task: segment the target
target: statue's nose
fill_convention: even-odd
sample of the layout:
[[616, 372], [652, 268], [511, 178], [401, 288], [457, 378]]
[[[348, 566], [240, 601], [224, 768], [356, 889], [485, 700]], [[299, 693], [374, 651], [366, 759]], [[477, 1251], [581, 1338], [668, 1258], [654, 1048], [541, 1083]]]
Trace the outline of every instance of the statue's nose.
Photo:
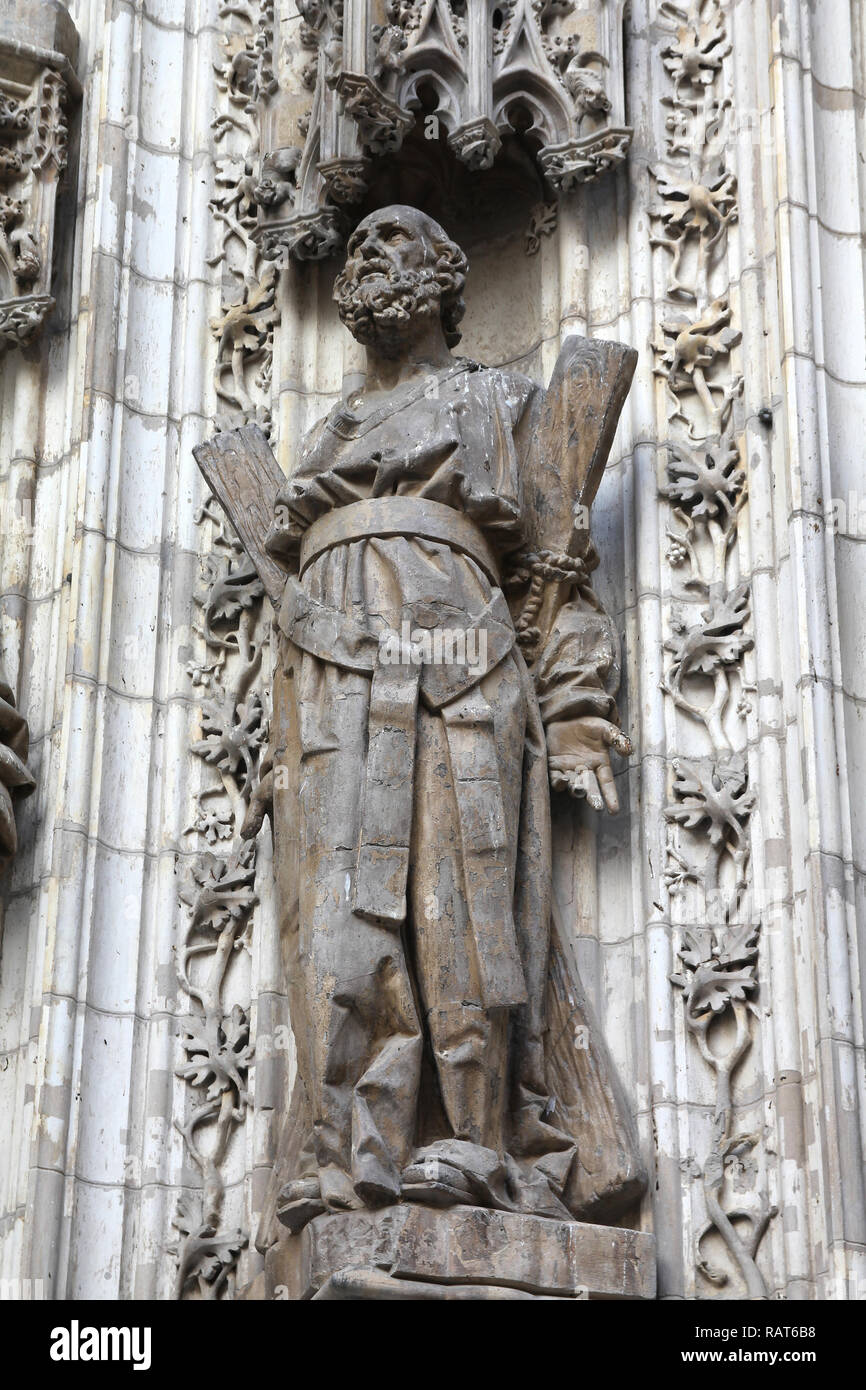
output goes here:
[[374, 231], [370, 231], [365, 238], [360, 249], [362, 256], [367, 259], [381, 256], [383, 250], [381, 241], [378, 236]]

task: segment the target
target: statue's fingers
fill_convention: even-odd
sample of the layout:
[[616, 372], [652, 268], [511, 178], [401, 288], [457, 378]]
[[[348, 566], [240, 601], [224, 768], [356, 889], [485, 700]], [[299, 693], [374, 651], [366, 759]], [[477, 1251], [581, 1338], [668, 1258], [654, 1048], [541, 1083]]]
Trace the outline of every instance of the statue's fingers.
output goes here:
[[587, 795], [589, 789], [588, 778], [592, 775], [587, 773], [586, 769], [573, 758], [551, 760], [550, 768], [551, 784], [556, 790], [564, 790], [576, 797], [582, 797]]
[[599, 766], [597, 777], [606, 808], [610, 814], [617, 814], [621, 808], [616, 788], [613, 772], [609, 764], [605, 763]]
[[550, 784], [553, 790], [569, 792], [573, 791], [573, 781], [577, 766], [576, 759], [558, 756], [549, 758], [548, 765]]
[[629, 737], [614, 725], [609, 725], [605, 731], [605, 742], [623, 757], [630, 757], [634, 750], [633, 745]]
[[603, 808], [603, 802], [597, 778], [593, 771], [586, 769], [575, 774], [573, 790], [579, 795], [585, 795], [588, 802], [592, 809], [599, 811]]

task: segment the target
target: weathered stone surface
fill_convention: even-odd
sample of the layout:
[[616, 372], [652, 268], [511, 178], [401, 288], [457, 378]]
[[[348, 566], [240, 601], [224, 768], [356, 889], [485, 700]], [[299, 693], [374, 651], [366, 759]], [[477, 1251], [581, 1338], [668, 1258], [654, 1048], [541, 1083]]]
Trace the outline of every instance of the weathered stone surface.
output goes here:
[[542, 1297], [520, 1290], [494, 1286], [474, 1286], [470, 1285], [448, 1286], [421, 1282], [402, 1278], [396, 1279], [377, 1268], [341, 1272], [330, 1277], [312, 1297], [317, 1301], [373, 1300], [396, 1301], [534, 1301]]
[[79, 38], [67, 7], [58, 0], [4, 0], [0, 16], [0, 39], [19, 44], [24, 48], [33, 48], [63, 56], [74, 66], [78, 55]]
[[453, 1282], [497, 1283], [537, 1293], [568, 1297], [653, 1297], [655, 1289], [654, 1238], [638, 1232], [581, 1223], [568, 1223], [509, 1213], [462, 1208], [448, 1214], [420, 1208], [411, 1212], [401, 1230], [391, 1272], [396, 1276]]
[[[489, 128], [453, 133], [441, 109], [439, 138], [425, 139], [421, 112], [398, 157], [337, 156], [308, 174], [334, 190], [320, 221], [298, 226], [304, 252], [336, 244], [366, 211], [396, 201], [420, 203], [469, 254], [465, 355], [548, 383], [567, 335], [622, 339], [641, 350], [637, 374], [592, 514], [601, 565], [592, 580], [623, 639], [622, 713], [639, 751], [615, 771], [622, 813], [607, 821], [554, 796], [552, 862], [562, 935], [577, 959], [586, 997], [560, 972], [554, 1027], [578, 1048], [574, 1106], [583, 1106], [605, 1037], [633, 1109], [654, 1182], [628, 1224], [655, 1226], [661, 1294], [675, 1299], [743, 1297], [758, 1274], [773, 1298], [861, 1299], [866, 1291], [862, 983], [866, 877], [866, 770], [863, 444], [866, 418], [862, 165], [863, 5], [839, 3], [581, 0], [569, 16], [548, 5], [551, 30], [580, 19], [583, 51], [610, 52], [589, 30], [602, 17], [625, 36], [628, 107], [610, 113], [640, 131], [640, 151], [614, 176], [559, 198], [506, 132], [492, 169], [471, 171]], [[269, 216], [289, 215], [311, 101], [295, 0], [181, 7], [175, 0], [75, 4], [86, 98], [70, 123], [68, 187], [78, 173], [78, 205], [61, 190], [51, 330], [4, 354], [0, 441], [0, 664], [31, 734], [27, 763], [39, 787], [15, 807], [19, 850], [5, 879], [0, 977], [0, 1225], [2, 1277], [69, 1299], [172, 1298], [182, 1264], [184, 1297], [226, 1297], [257, 1274], [256, 1233], [279, 1148], [279, 1114], [295, 1070], [278, 903], [265, 831], [243, 867], [232, 835], [262, 781], [257, 741], [269, 714], [271, 612], [200, 477], [191, 450], [214, 430], [257, 421], [289, 475], [312, 422], [362, 385], [363, 355], [334, 314], [327, 261], [277, 271], [250, 245], [260, 183]], [[184, 1132], [209, 1089], [183, 1044], [203, 1037], [177, 968], [189, 943], [205, 942], [229, 964], [218, 982], [212, 955], [191, 960], [192, 986], [210, 980], [207, 1047], [219, 1063], [228, 1025], [236, 1068], [188, 1146]], [[725, 916], [693, 906], [694, 875], [712, 884], [717, 865], [722, 885], [746, 878], [742, 923], [764, 923], [757, 942], [730, 933]], [[582, 1144], [569, 1190], [599, 1225], [598, 1188], [616, 1165], [598, 1146]], [[0, 4], [38, 48], [63, 48], [34, 0]], [[729, 591], [751, 586], [720, 633], [702, 584]], [[755, 643], [707, 681], [701, 647]], [[586, 106], [593, 68], [573, 67], [567, 91]], [[190, 905], [177, 894], [193, 864], [205, 880]], [[225, 734], [237, 773], [207, 760]], [[592, 1050], [580, 1048], [587, 1008], [598, 1016]], [[208, 924], [222, 910], [238, 950]], [[692, 712], [714, 700], [712, 735]], [[10, 318], [26, 329], [40, 296]], [[266, 98], [268, 49], [280, 92]], [[622, 72], [602, 71], [609, 98]], [[611, 1104], [599, 1084], [591, 1110]]]
[[[530, 1222], [523, 1245], [495, 1219], [478, 1251], [430, 1240], [447, 1228], [406, 1214], [394, 1271], [409, 1276], [415, 1239], [427, 1250], [424, 1278], [470, 1279], [473, 1260], [497, 1284], [573, 1294], [570, 1265], [546, 1268], [572, 1217], [625, 1208], [642, 1189], [642, 1174], [625, 1101], [583, 1001], [576, 967], [552, 919], [548, 781], [613, 812], [618, 808], [609, 751], [631, 752], [614, 707], [616, 637], [588, 582], [594, 562], [588, 519], [634, 370], [637, 354], [622, 345], [568, 338], [546, 394], [523, 376], [454, 357], [468, 260], [439, 225], [416, 209], [397, 204], [365, 217], [354, 234], [335, 291], [343, 321], [366, 351], [366, 384], [309, 432], [296, 470], [285, 485], [260, 430], [226, 431], [196, 450], [197, 461], [238, 532], [275, 608], [281, 646], [274, 693], [277, 709], [299, 707], [298, 721], [275, 727], [267, 759], [269, 786], [260, 788], [243, 833], [256, 834], [267, 812], [273, 821], [278, 879], [296, 955], [286, 969], [299, 1067], [292, 1135], [273, 1174], [273, 1207], [291, 1232], [327, 1210], [394, 1203], [464, 1204], [558, 1219], [544, 1231]], [[574, 1047], [575, 1010], [590, 1046]], [[271, 506], [274, 519], [265, 540], [263, 516]]]
[[284, 1237], [267, 1255], [265, 1281], [246, 1291], [246, 1299], [279, 1298], [499, 1298], [518, 1294], [561, 1299], [652, 1299], [655, 1295], [654, 1237], [640, 1232], [461, 1206], [442, 1210], [406, 1204], [374, 1213], [334, 1213], [314, 1219], [298, 1235]]

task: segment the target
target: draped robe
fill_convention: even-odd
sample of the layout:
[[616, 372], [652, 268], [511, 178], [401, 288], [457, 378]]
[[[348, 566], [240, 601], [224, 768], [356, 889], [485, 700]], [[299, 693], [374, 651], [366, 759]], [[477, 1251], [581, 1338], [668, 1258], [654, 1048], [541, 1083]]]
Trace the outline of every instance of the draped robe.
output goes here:
[[[481, 531], [504, 574], [524, 543], [529, 505], [522, 483], [537, 436], [543, 391], [516, 372], [456, 360], [451, 369], [400, 385], [364, 414], [342, 401], [308, 435], [296, 469], [279, 496], [267, 548], [289, 574], [280, 615], [270, 759], [275, 769], [274, 822], [283, 948], [298, 1071], [264, 1219], [265, 1245], [284, 1183], [310, 1178], [331, 1207], [402, 1200], [462, 1201], [553, 1216], [608, 1218], [640, 1192], [643, 1181], [631, 1124], [606, 1048], [583, 997], [565, 932], [552, 920], [550, 810], [545, 725], [592, 714], [617, 721], [618, 647], [615, 631], [587, 582], [565, 587], [531, 667], [527, 668], [502, 591], [478, 559], [446, 542], [409, 535], [351, 535], [319, 553], [297, 578], [299, 548], [310, 526], [337, 509], [369, 499], [404, 496], [461, 511]], [[375, 654], [389, 634], [479, 630], [487, 637], [484, 659], [385, 663]]]

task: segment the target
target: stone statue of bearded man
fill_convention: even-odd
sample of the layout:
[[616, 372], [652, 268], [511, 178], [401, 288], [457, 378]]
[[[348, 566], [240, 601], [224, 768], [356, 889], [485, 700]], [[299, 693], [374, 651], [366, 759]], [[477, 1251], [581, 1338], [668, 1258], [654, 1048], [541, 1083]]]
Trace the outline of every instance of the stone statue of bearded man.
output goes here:
[[[438, 224], [414, 208], [392, 205], [365, 218], [353, 234], [335, 292], [341, 320], [366, 350], [365, 386], [337, 404], [309, 434], [288, 481], [281, 478], [260, 569], [275, 600], [279, 641], [270, 750], [244, 832], [252, 836], [272, 814], [290, 1012], [297, 1048], [297, 1074], [272, 1187], [270, 1211], [292, 1232], [322, 1213], [413, 1203], [483, 1207], [566, 1220], [607, 1218], [636, 1196], [643, 1182], [629, 1118], [598, 1031], [588, 1015], [565, 936], [552, 918], [550, 783], [613, 813], [619, 808], [609, 752], [632, 752], [617, 716], [618, 643], [588, 580], [596, 560], [584, 518], [633, 372], [634, 355], [619, 346], [568, 339], [548, 393], [517, 372], [456, 357], [467, 260]], [[224, 434], [199, 451], [249, 458], [252, 430]]]

